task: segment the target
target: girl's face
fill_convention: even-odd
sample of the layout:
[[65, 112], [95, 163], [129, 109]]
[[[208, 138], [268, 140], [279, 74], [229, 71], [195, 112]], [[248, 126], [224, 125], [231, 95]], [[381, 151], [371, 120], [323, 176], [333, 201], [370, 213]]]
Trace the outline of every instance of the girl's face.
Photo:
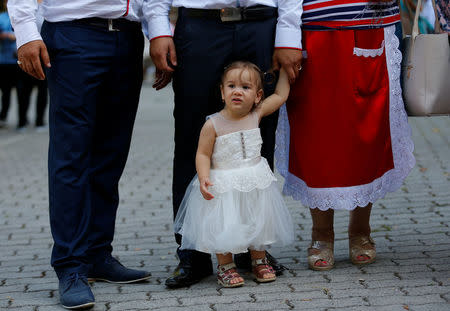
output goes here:
[[224, 78], [221, 87], [222, 98], [225, 102], [225, 108], [238, 115], [244, 115], [250, 112], [254, 106], [260, 102], [263, 94], [262, 90], [257, 88], [256, 77], [249, 70], [237, 68], [229, 71]]

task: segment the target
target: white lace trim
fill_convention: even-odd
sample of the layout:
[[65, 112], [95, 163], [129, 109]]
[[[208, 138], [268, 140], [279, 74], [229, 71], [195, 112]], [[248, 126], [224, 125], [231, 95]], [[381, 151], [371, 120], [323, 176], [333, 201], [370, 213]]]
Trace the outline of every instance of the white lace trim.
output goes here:
[[[234, 189], [243, 192], [249, 192], [255, 189], [264, 189], [270, 186], [273, 182], [277, 180], [270, 168], [265, 158], [261, 157], [261, 160], [256, 164], [252, 166], [233, 169], [211, 169], [210, 174], [210, 179], [213, 184], [210, 188], [211, 193], [224, 193]], [[198, 178], [194, 182], [193, 186], [199, 186]]]
[[381, 47], [377, 49], [365, 49], [354, 47], [353, 52], [354, 55], [359, 56], [370, 57], [374, 57], [382, 55], [385, 46], [385, 42], [383, 39]]
[[398, 49], [399, 41], [395, 34], [395, 25], [384, 28], [386, 44], [386, 54], [390, 88], [390, 120], [391, 138], [394, 162], [394, 167], [379, 178], [368, 184], [349, 187], [323, 188], [310, 188], [300, 179], [288, 171], [289, 155], [289, 122], [285, 106], [280, 110], [278, 126], [276, 134], [276, 146], [275, 153], [277, 169], [285, 179], [283, 193], [291, 196], [305, 205], [312, 208], [319, 208], [320, 210], [337, 209], [351, 210], [359, 206], [365, 206], [385, 196], [387, 192], [392, 192], [398, 189], [415, 164], [415, 160], [412, 152], [414, 148], [411, 138], [411, 130], [407, 122], [407, 118], [401, 94], [400, 75], [401, 53]]

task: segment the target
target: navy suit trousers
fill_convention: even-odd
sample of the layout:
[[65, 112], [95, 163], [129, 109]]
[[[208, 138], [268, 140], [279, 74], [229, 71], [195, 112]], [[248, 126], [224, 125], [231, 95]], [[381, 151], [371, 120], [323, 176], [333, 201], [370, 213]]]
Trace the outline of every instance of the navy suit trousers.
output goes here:
[[142, 81], [142, 65], [143, 37], [141, 31], [128, 31], [112, 32], [86, 25], [69, 22], [50, 23], [45, 21], [42, 30], [42, 36], [49, 52], [52, 66], [47, 71], [47, 75], [50, 99], [49, 116], [49, 125], [50, 135], [48, 165], [49, 178], [50, 221], [54, 244], [51, 262], [58, 275], [73, 271], [85, 271], [90, 263], [101, 257], [111, 255], [116, 213], [119, 200], [118, 183], [127, 160]]

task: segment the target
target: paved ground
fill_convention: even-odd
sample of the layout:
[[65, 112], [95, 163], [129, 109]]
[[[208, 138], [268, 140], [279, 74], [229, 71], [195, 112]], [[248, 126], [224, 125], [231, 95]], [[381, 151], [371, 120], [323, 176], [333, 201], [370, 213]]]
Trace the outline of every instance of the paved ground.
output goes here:
[[[284, 309], [319, 310], [450, 310], [450, 303], [450, 175], [450, 119], [446, 117], [411, 119], [416, 149], [417, 165], [400, 191], [389, 195], [375, 205], [372, 220], [373, 233], [378, 249], [378, 261], [371, 266], [359, 268], [349, 264], [346, 234], [347, 212], [339, 212], [336, 216], [336, 268], [328, 272], [314, 272], [306, 269], [306, 249], [309, 241], [310, 221], [308, 210], [292, 200], [286, 199], [295, 220], [297, 237], [294, 246], [271, 251], [290, 270], [273, 284], [257, 285], [248, 274], [245, 287], [234, 289], [219, 289], [213, 276], [187, 289], [168, 290], [162, 285], [177, 263], [171, 227], [172, 214], [170, 189], [172, 164], [173, 131], [171, 91], [167, 90], [156, 94], [148, 87], [144, 89], [128, 164], [120, 184], [121, 197], [114, 248], [114, 252], [125, 265], [151, 270], [152, 277], [149, 283], [122, 286], [100, 283], [92, 284], [97, 303], [94, 310], [280, 310]], [[49, 265], [49, 257], [52, 244], [48, 223], [48, 204], [46, 166], [47, 134], [30, 132], [19, 134], [12, 130], [0, 130], [0, 309], [21, 310], [59, 310], [56, 276]]]

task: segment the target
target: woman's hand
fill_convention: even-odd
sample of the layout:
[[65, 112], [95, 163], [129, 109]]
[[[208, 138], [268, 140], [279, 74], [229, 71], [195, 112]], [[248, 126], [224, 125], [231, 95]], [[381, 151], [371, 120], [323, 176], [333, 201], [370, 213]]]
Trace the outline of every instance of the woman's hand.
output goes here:
[[214, 197], [211, 192], [208, 191], [208, 187], [213, 185], [209, 179], [209, 177], [199, 177], [200, 189], [200, 191], [205, 200], [210, 200], [214, 198]]
[[273, 55], [273, 63], [272, 68], [274, 71], [278, 71], [281, 67], [285, 70], [289, 80], [290, 85], [295, 82], [299, 75], [299, 71], [301, 70], [302, 58], [302, 51], [298, 49], [290, 49], [276, 48]]

